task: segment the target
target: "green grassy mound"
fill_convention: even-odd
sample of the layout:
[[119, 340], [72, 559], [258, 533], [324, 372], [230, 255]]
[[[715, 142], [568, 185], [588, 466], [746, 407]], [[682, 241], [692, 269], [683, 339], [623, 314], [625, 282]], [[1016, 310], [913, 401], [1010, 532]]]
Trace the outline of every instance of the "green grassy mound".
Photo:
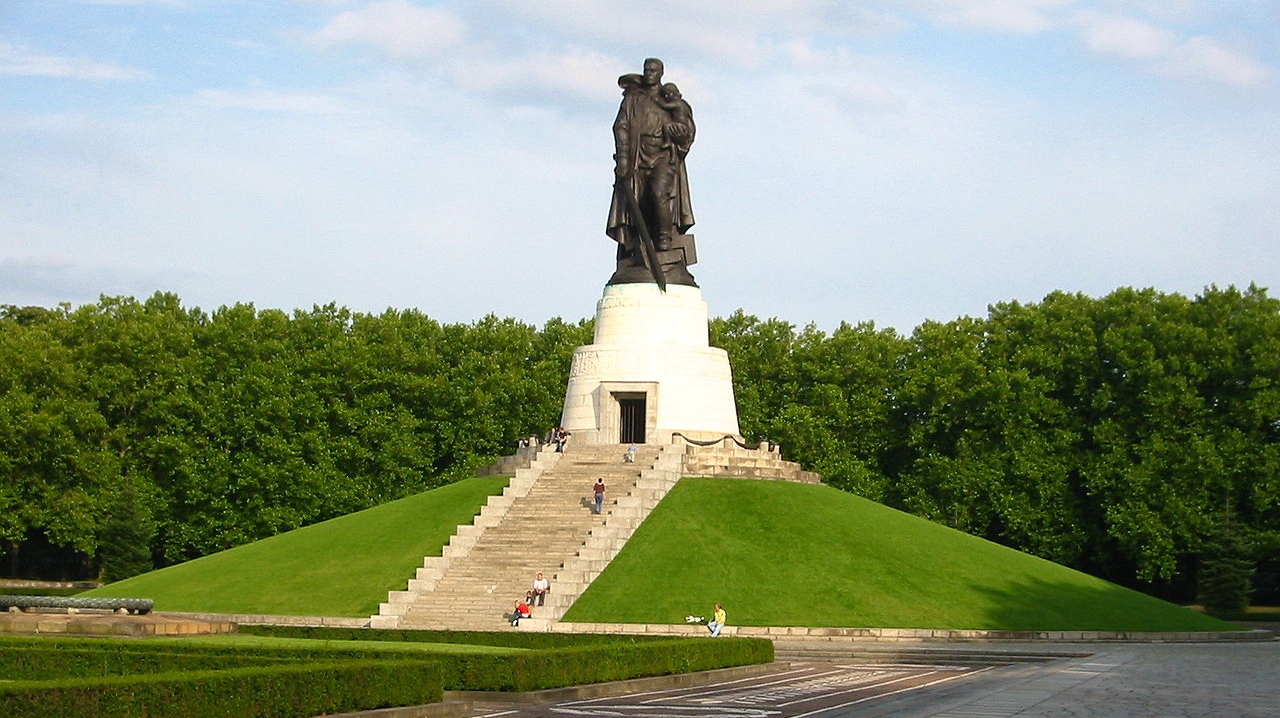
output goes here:
[[374, 614], [390, 590], [402, 590], [424, 556], [438, 555], [460, 524], [469, 524], [491, 494], [500, 493], [509, 479], [488, 477], [468, 479], [383, 505], [118, 582], [81, 594], [88, 596], [143, 597], [155, 600], [155, 610], [326, 616], [366, 616]]
[[[618, 557], [568, 613], [565, 620], [640, 623], [680, 623], [689, 614], [709, 616], [714, 602], [723, 603], [735, 625], [886, 627], [1021, 630], [1190, 631], [1233, 630], [1235, 626], [828, 487], [766, 481], [683, 479], [650, 517]], [[401, 589], [425, 555], [437, 555], [459, 524], [469, 523], [489, 494], [500, 492], [506, 479], [470, 479], [432, 491], [104, 587], [85, 595], [153, 598], [157, 610], [344, 616], [371, 616], [388, 591]]]
[[725, 605], [730, 624], [762, 626], [817, 626], [1037, 630], [1180, 631], [1233, 630], [1236, 626], [828, 487], [775, 482], [714, 479], [683, 479], [636, 533], [618, 557], [569, 611], [564, 620], [657, 623], [680, 623], [687, 614], [710, 616], [714, 602]]

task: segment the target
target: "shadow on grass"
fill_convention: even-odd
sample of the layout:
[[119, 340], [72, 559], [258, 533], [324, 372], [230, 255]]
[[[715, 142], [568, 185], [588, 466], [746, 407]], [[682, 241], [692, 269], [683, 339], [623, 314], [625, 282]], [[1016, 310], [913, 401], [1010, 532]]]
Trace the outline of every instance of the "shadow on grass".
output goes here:
[[983, 610], [990, 627], [1004, 630], [1154, 632], [1194, 632], [1247, 630], [1242, 627], [1155, 598], [1133, 590], [1099, 580], [1091, 586], [1026, 577], [1000, 587], [970, 583], [971, 590], [988, 602]]

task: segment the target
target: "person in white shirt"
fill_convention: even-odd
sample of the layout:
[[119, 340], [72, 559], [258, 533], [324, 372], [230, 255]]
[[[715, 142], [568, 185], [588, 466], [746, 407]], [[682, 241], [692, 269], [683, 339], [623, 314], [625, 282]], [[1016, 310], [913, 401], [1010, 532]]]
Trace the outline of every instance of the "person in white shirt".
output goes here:
[[550, 589], [549, 581], [542, 572], [538, 572], [533, 583], [533, 593], [538, 606], [543, 606], [545, 602], [545, 595]]

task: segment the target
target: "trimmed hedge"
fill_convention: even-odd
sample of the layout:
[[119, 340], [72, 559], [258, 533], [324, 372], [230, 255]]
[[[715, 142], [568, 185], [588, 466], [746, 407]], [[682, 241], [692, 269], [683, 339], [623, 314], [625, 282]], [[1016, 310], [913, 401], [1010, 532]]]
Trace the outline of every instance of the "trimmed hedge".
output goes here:
[[490, 688], [486, 690], [505, 690], [526, 691], [654, 676], [680, 674], [735, 666], [768, 663], [774, 660], [773, 643], [767, 639], [751, 638], [718, 638], [714, 640], [701, 638], [678, 638], [662, 641], [569, 648], [547, 653], [522, 653], [509, 662], [514, 672], [512, 688]]
[[498, 632], [482, 631], [411, 630], [332, 627], [282, 626], [249, 624], [238, 626], [238, 632], [242, 634], [277, 637], [333, 641], [380, 641], [406, 643], [433, 643], [494, 646], [527, 649], [541, 649], [589, 645], [649, 642], [674, 640], [669, 636], [624, 635], [612, 634], [576, 634], [541, 632], [504, 631]]
[[150, 640], [126, 640], [79, 637], [56, 637], [0, 635], [0, 676], [31, 679], [80, 678], [138, 673], [156, 673], [192, 670], [231, 668], [285, 662], [356, 660], [375, 658], [395, 659], [434, 657], [425, 651], [416, 655], [400, 652], [371, 650], [364, 648], [334, 646], [317, 643], [314, 647], [218, 645], [174, 641], [170, 639]]
[[[772, 642], [755, 638], [682, 638], [597, 635], [372, 631], [365, 629], [253, 629], [256, 634], [317, 640], [315, 647], [272, 647], [61, 637], [0, 637], [0, 675], [13, 681], [0, 683], [0, 715], [36, 718], [130, 718], [180, 714], [186, 718], [238, 715], [286, 718], [439, 702], [444, 690], [527, 691], [771, 662], [774, 658]], [[343, 640], [502, 645], [513, 650], [499, 653], [435, 652], [424, 646], [420, 653], [360, 646], [342, 647]]]
[[59, 681], [35, 681], [0, 684], [0, 715], [30, 718], [137, 718], [141, 716], [181, 715], [185, 718], [223, 718], [230, 715], [263, 718], [307, 718], [318, 715], [440, 702], [444, 696], [439, 672], [433, 661], [420, 659], [368, 659], [299, 665], [268, 666]]
[[670, 675], [735, 666], [767, 663], [773, 661], [773, 644], [765, 639], [727, 637], [713, 640], [702, 638], [679, 638], [644, 643], [589, 646], [541, 651], [529, 651], [505, 655], [483, 654], [450, 654], [438, 656], [443, 686], [448, 690], [519, 692], [614, 681], [653, 676]]
[[721, 637], [716, 639], [598, 634], [567, 634], [524, 632], [475, 632], [419, 631], [325, 627], [240, 626], [241, 632], [256, 635], [335, 641], [349, 640], [441, 643], [502, 646], [527, 650], [507, 655], [450, 653], [438, 655], [445, 690], [508, 691], [527, 691], [715, 669], [734, 666], [768, 663], [774, 660], [773, 642], [760, 638]]
[[4, 646], [0, 653], [0, 675], [6, 680], [31, 681], [67, 678], [85, 678], [222, 669], [286, 662], [297, 663], [297, 659], [285, 656], [256, 655], [248, 652], [241, 653], [174, 650], [119, 650], [108, 644], [101, 643], [97, 646], [80, 648], [54, 647], [33, 645], [21, 646]]

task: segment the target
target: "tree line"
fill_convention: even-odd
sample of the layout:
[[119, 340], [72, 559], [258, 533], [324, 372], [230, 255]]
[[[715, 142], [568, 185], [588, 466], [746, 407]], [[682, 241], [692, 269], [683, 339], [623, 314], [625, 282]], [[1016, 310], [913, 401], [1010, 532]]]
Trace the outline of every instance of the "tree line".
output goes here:
[[713, 324], [714, 342], [730, 351], [743, 432], [780, 440], [785, 454], [824, 475], [827, 483], [950, 526], [1127, 585], [1178, 600], [1191, 600], [1213, 589], [1199, 580], [1243, 563], [1244, 586], [1256, 565], [1258, 597], [1275, 603], [1280, 562], [1280, 303], [1255, 286], [1244, 291], [1211, 287], [1195, 297], [1123, 288], [1101, 298], [1054, 292], [1037, 304], [1003, 303], [990, 307], [987, 317], [923, 323], [908, 337], [867, 324], [843, 324], [830, 334], [739, 314]]
[[106, 297], [80, 308], [7, 307], [0, 312], [0, 530], [8, 573], [70, 573], [94, 571], [140, 542], [150, 550], [123, 573], [180, 562], [432, 488], [470, 473], [485, 460], [508, 451], [517, 438], [557, 421], [573, 348], [591, 341], [590, 325], [552, 320], [540, 328], [490, 316], [471, 324], [442, 324], [414, 310], [361, 314], [331, 305], [287, 313], [239, 304], [208, 313], [183, 307], [176, 295], [159, 293], [144, 301]]
[[[986, 317], [923, 323], [908, 336], [867, 323], [841, 325], [831, 332], [738, 313], [711, 321], [712, 343], [729, 351], [741, 427], [746, 438], [779, 441], [787, 457], [821, 473], [836, 487], [1112, 580], [1187, 601], [1225, 566], [1261, 566], [1255, 588], [1273, 593], [1280, 541], [1280, 304], [1263, 289], [1209, 288], [1196, 297], [1122, 288], [1102, 298], [1057, 292], [1034, 304], [993, 304]], [[8, 574], [106, 572], [109, 578], [192, 558], [453, 481], [558, 421], [573, 348], [591, 342], [592, 322], [554, 319], [539, 327], [491, 316], [470, 324], [442, 324], [414, 310], [358, 314], [332, 305], [288, 313], [240, 304], [207, 313], [183, 307], [177, 295], [159, 293], [143, 301], [118, 296], [77, 308], [3, 307], [0, 311], [0, 534]]]

